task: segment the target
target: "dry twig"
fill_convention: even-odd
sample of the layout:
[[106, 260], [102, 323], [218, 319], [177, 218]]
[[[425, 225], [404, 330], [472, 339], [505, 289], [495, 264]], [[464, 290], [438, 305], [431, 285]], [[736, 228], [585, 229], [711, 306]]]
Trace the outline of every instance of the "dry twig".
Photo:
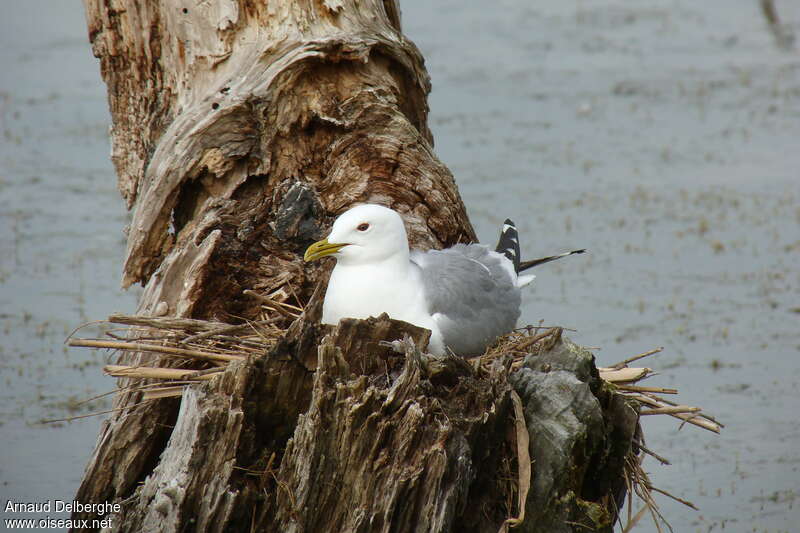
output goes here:
[[242, 356], [226, 355], [218, 353], [205, 352], [194, 350], [149, 344], [132, 342], [114, 341], [109, 341], [86, 339], [69, 339], [67, 345], [72, 346], [80, 347], [103, 348], [141, 352], [154, 352], [202, 360], [213, 361], [228, 362], [246, 359]]

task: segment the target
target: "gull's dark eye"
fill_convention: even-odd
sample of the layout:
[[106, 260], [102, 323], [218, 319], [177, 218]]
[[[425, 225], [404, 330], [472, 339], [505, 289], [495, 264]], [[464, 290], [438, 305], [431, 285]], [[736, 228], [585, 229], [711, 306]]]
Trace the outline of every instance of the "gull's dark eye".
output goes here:
[[365, 231], [370, 228], [368, 223], [361, 223], [357, 228], [358, 231]]

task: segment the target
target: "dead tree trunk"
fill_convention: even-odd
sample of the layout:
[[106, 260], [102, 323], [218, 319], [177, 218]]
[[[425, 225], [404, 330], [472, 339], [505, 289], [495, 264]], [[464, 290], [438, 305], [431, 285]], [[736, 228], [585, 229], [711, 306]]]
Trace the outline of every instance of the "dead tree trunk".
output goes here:
[[[141, 391], [123, 391], [114, 402], [119, 409], [104, 425], [76, 499], [83, 502], [125, 502], [113, 525], [119, 531], [432, 531], [497, 531], [513, 507], [508, 480], [500, 476], [513, 470], [511, 389], [516, 387], [526, 404], [529, 428], [558, 423], [542, 412], [536, 379], [498, 364], [487, 373], [455, 360], [433, 361], [409, 343], [400, 359], [376, 343], [421, 331], [393, 321], [345, 322], [329, 336], [315, 321], [326, 270], [302, 264], [303, 249], [322, 236], [334, 216], [358, 200], [383, 203], [404, 214], [412, 243], [417, 247], [444, 246], [475, 239], [451, 174], [435, 157], [426, 120], [429, 83], [419, 50], [401, 34], [399, 9], [395, 0], [253, 1], [85, 0], [90, 38], [108, 88], [113, 123], [112, 154], [122, 193], [133, 210], [122, 284], [144, 283], [139, 315], [202, 318], [234, 323], [260, 316], [262, 303], [245, 290], [307, 308], [272, 352], [232, 368], [200, 388], [192, 388], [181, 398], [141, 403]], [[530, 446], [536, 462], [554, 460], [535, 479], [523, 531], [555, 531], [566, 517], [585, 525], [587, 508], [599, 529], [608, 528], [619, 486], [625, 438], [634, 430], [629, 417], [615, 418], [599, 402], [613, 403], [601, 388], [590, 356], [580, 377], [570, 368], [552, 390], [576, 416], [574, 425]], [[154, 354], [138, 354], [133, 363], [162, 364]], [[578, 400], [574, 408], [564, 389]]]

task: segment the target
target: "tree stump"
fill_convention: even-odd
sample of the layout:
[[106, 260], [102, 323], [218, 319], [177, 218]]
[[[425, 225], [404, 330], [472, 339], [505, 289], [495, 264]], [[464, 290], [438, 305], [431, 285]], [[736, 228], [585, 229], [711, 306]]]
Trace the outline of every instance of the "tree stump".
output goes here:
[[[240, 323], [262, 315], [261, 294], [271, 301], [306, 308], [301, 319], [280, 315], [287, 336], [268, 354], [237, 364], [202, 386], [190, 387], [182, 398], [141, 402], [141, 390], [127, 389], [116, 396], [117, 411], [105, 422], [76, 498], [82, 502], [122, 502], [113, 531], [498, 531], [515, 512], [516, 459], [512, 394], [515, 389], [524, 402], [535, 468], [521, 531], [573, 530], [566, 520], [609, 532], [622, 486], [622, 458], [630, 449], [636, 418], [600, 385], [591, 357], [561, 339], [513, 374], [502, 362], [483, 370], [456, 358], [434, 358], [423, 353], [427, 332], [386, 318], [343, 322], [334, 330], [317, 324], [322, 293], [331, 264], [304, 266], [301, 256], [308, 244], [322, 237], [335, 216], [357, 201], [382, 203], [403, 214], [413, 247], [439, 247], [476, 240], [451, 174], [435, 157], [427, 121], [429, 82], [419, 50], [401, 34], [399, 8], [395, 0], [327, 0], [315, 2], [222, 0], [197, 4], [168, 0], [85, 0], [90, 39], [108, 89], [112, 122], [112, 153], [121, 191], [133, 211], [122, 285], [144, 284], [138, 314]], [[126, 364], [166, 365], [157, 354], [139, 353]], [[408, 337], [399, 354], [379, 343]], [[537, 365], [562, 365], [555, 373]]]

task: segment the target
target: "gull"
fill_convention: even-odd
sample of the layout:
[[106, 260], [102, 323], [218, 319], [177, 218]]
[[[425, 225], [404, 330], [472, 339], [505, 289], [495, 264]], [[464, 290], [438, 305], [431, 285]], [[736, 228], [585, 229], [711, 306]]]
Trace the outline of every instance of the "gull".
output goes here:
[[495, 251], [481, 244], [459, 244], [443, 250], [410, 250], [403, 220], [397, 211], [375, 204], [361, 204], [342, 213], [335, 221], [328, 237], [311, 245], [305, 252], [304, 261], [312, 261], [331, 255], [337, 260], [329, 281], [323, 305], [322, 323], [336, 325], [343, 318], [363, 319], [386, 313], [391, 317], [431, 330], [428, 352], [442, 356], [448, 349], [458, 355], [466, 357], [481, 355], [496, 338], [513, 330], [520, 315], [521, 288], [533, 281], [536, 276], [519, 274], [532, 267], [585, 251], [577, 250], [530, 261], [521, 261], [517, 230], [512, 221], [506, 219]]

